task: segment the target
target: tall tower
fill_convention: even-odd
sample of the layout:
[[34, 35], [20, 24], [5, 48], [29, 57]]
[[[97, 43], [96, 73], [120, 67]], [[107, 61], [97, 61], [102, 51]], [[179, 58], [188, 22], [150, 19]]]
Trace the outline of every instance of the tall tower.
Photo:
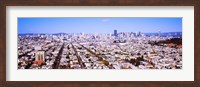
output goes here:
[[160, 38], [161, 34], [161, 31], [159, 29], [158, 31], [158, 35]]
[[118, 37], [117, 36], [117, 30], [114, 30], [114, 36]]
[[141, 36], [141, 32], [139, 31], [137, 35], [139, 38]]

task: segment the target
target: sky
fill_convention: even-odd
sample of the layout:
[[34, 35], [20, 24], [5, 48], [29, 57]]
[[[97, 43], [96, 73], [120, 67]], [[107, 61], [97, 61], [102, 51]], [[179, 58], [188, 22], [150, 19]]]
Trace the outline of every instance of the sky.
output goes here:
[[136, 32], [151, 33], [155, 33], [159, 31], [164, 32], [182, 32], [182, 18], [129, 18], [125, 17], [121, 18], [111, 18], [107, 17], [105, 18], [101, 17], [103, 18], [18, 18], [18, 34], [31, 33], [44, 33], [48, 34], [59, 33], [113, 33], [115, 29], [118, 32]]

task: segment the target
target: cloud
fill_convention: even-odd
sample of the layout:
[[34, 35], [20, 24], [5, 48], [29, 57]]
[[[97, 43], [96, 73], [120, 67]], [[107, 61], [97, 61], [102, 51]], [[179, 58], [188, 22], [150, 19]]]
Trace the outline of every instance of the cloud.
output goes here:
[[107, 22], [111, 20], [108, 19], [102, 19], [101, 22]]

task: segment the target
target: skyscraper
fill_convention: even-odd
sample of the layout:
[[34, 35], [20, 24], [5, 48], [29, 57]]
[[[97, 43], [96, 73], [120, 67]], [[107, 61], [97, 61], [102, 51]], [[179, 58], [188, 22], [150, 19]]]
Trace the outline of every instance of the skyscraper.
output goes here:
[[139, 31], [137, 34], [138, 37], [143, 36], [140, 34], [143, 34]]
[[117, 36], [117, 30], [114, 30], [114, 36], [118, 37]]
[[161, 31], [159, 29], [158, 34], [159, 38], [161, 35]]

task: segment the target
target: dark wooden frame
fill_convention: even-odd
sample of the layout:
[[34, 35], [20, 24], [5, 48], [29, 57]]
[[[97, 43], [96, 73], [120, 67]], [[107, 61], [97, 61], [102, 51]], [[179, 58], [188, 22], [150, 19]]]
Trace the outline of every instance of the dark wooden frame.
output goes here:
[[[200, 25], [199, 14], [200, 1], [198, 0], [64, 0], [13, 0], [0, 0], [0, 87], [66, 87], [70, 86], [77, 87], [93, 87], [98, 86], [107, 87], [111, 86], [112, 87], [200, 87], [200, 58], [199, 52], [200, 45], [199, 47], [200, 41], [200, 37], [198, 34], [200, 33], [199, 26]], [[195, 45], [194, 52], [195, 59], [194, 70], [194, 74], [195, 76], [194, 81], [119, 81], [115, 82], [109, 81], [80, 81], [76, 82], [72, 81], [24, 81], [6, 81], [6, 6], [194, 6], [194, 26], [195, 24], [194, 29], [195, 33], [194, 38], [194, 47]]]

